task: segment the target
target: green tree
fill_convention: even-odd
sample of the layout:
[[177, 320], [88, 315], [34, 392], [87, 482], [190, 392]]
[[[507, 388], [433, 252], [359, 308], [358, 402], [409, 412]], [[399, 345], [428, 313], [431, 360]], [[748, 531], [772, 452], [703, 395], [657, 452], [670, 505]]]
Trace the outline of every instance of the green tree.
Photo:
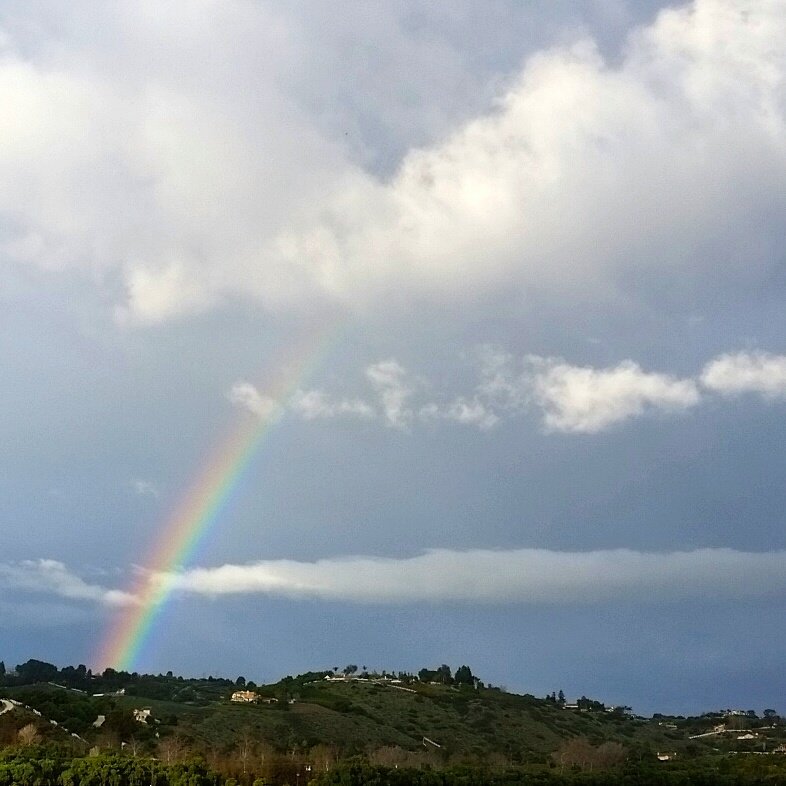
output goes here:
[[16, 670], [23, 683], [30, 683], [54, 681], [58, 675], [58, 668], [52, 664], [34, 659], [31, 659], [23, 664], [17, 665]]
[[474, 679], [470, 667], [463, 665], [456, 669], [454, 680], [457, 685], [473, 685]]
[[446, 664], [442, 664], [436, 671], [436, 680], [444, 684], [450, 684], [453, 682], [451, 668]]

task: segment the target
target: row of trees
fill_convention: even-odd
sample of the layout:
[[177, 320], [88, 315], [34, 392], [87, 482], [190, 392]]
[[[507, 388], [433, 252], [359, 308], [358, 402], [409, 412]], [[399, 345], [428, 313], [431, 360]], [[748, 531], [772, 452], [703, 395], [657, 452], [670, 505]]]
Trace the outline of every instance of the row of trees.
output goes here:
[[[0, 685], [24, 685], [45, 682], [54, 682], [77, 689], [102, 687], [109, 689], [122, 687], [142, 681], [151, 680], [162, 682], [216, 683], [228, 687], [236, 684], [233, 680], [210, 676], [198, 679], [174, 676], [171, 670], [164, 674], [143, 674], [114, 669], [110, 667], [95, 673], [83, 664], [59, 668], [53, 664], [35, 659], [30, 659], [10, 671], [4, 661], [0, 661]], [[242, 677], [238, 680], [245, 681]]]
[[476, 684], [481, 685], [480, 681], [475, 678], [469, 666], [463, 665], [457, 668], [454, 674], [448, 664], [442, 664], [436, 669], [432, 670], [425, 668], [421, 669], [418, 673], [418, 677], [421, 682], [428, 683], [438, 683], [448, 685], [466, 685], [471, 686]]
[[620, 762], [601, 768], [577, 765], [573, 766], [542, 768], [494, 768], [456, 766], [443, 770], [398, 768], [376, 765], [366, 762], [347, 762], [318, 777], [312, 784], [316, 786], [570, 786], [727, 786], [775, 786], [786, 782], [786, 757], [773, 761], [763, 761], [761, 757], [739, 757], [720, 761], [706, 760], [683, 763], [672, 762], [665, 764], [654, 761]]
[[[406, 671], [370, 670], [364, 665], [360, 666], [351, 663], [342, 668], [335, 666], [330, 670], [310, 672], [293, 677], [287, 676], [280, 682], [288, 682], [305, 684], [323, 679], [327, 675], [342, 673], [346, 677], [360, 676], [364, 678], [377, 679], [397, 679], [407, 683], [418, 681], [426, 683], [437, 683], [449, 685], [466, 685], [483, 684], [473, 675], [469, 666], [465, 665], [459, 666], [454, 673], [449, 665], [443, 664], [435, 669], [422, 668], [416, 675]], [[239, 685], [249, 685], [243, 678], [239, 677], [235, 684]]]
[[[100, 673], [94, 673], [83, 664], [59, 668], [53, 664], [32, 658], [10, 670], [0, 661], [0, 687], [17, 687], [48, 683], [89, 694], [106, 694], [122, 691], [128, 694], [147, 698], [179, 702], [202, 703], [219, 700], [236, 686], [247, 684], [242, 677], [235, 681], [210, 676], [205, 678], [197, 679], [174, 676], [171, 671], [157, 675], [123, 671], [108, 668]], [[254, 683], [247, 683], [252, 688]]]
[[782, 784], [786, 775], [786, 761], [762, 761], [761, 756], [702, 762], [686, 766], [678, 764], [620, 763], [601, 769], [577, 766], [561, 768], [493, 768], [457, 766], [442, 770], [388, 766], [361, 760], [346, 762], [327, 770], [283, 772], [272, 781], [264, 778], [238, 778], [211, 771], [204, 763], [197, 761], [169, 764], [154, 760], [115, 755], [66, 758], [49, 749], [30, 749], [0, 754], [0, 786], [177, 786], [266, 786], [270, 783], [285, 784], [309, 783], [315, 786], [572, 786], [633, 786], [638, 783], [653, 786], [761, 786]]

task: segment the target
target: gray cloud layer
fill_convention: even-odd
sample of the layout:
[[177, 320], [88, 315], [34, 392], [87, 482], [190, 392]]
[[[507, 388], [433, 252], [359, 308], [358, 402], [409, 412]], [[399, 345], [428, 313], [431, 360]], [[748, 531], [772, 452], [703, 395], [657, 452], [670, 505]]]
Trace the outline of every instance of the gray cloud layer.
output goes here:
[[[690, 551], [648, 552], [620, 549], [574, 552], [537, 549], [452, 551], [438, 548], [410, 558], [381, 558], [358, 556], [310, 561], [270, 560], [247, 564], [227, 564], [212, 568], [192, 568], [181, 573], [150, 575], [151, 582], [163, 582], [175, 592], [212, 596], [227, 595], [267, 595], [363, 603], [410, 603], [427, 602], [553, 604], [600, 603], [615, 600], [654, 602], [709, 598], [736, 599], [777, 595], [786, 591], [786, 552], [755, 553], [719, 548], [709, 548]], [[134, 603], [134, 598], [126, 593], [86, 583], [59, 562], [43, 560], [0, 566], [0, 584], [6, 588], [113, 606]]]
[[439, 549], [405, 559], [354, 557], [303, 562], [280, 560], [190, 570], [173, 578], [174, 585], [182, 591], [204, 594], [256, 593], [364, 602], [401, 603], [413, 602], [550, 603], [580, 603], [627, 599], [644, 600], [686, 599], [709, 596], [735, 598], [777, 594], [786, 590], [786, 552], [749, 553], [725, 549], [702, 549], [688, 552], [646, 553], [623, 549], [583, 552], [562, 552], [539, 549], [522, 549], [510, 551], [472, 550], [462, 552]]

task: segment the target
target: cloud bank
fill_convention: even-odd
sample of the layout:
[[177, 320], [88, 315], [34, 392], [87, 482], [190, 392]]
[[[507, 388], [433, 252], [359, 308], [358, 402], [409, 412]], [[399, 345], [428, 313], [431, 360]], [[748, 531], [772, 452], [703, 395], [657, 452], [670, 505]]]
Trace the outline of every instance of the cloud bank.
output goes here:
[[111, 56], [87, 36], [72, 40], [70, 50], [46, 39], [48, 25], [11, 26], [0, 32], [0, 141], [0, 252], [13, 263], [55, 271], [76, 271], [110, 291], [123, 290], [118, 316], [146, 324], [204, 310], [230, 298], [253, 299], [267, 307], [303, 309], [322, 299], [362, 308], [383, 306], [393, 292], [436, 298], [471, 299], [484, 292], [536, 288], [587, 293], [644, 270], [653, 275], [696, 274], [716, 280], [764, 271], [776, 258], [781, 233], [766, 218], [786, 210], [786, 61], [782, 55], [786, 18], [780, 0], [696, 0], [686, 6], [662, 11], [653, 23], [632, 32], [617, 63], [606, 62], [591, 39], [539, 52], [507, 79], [492, 108], [443, 132], [437, 141], [406, 151], [392, 175], [386, 177], [358, 163], [342, 133], [330, 132], [306, 103], [293, 100], [292, 63], [305, 58], [296, 20], [261, 3], [195, 3], [177, 12], [123, 2], [83, 12], [114, 46]]
[[121, 590], [109, 589], [99, 585], [89, 583], [68, 569], [64, 562], [48, 559], [28, 560], [15, 563], [0, 564], [0, 586], [5, 590], [57, 596], [66, 599], [80, 601], [89, 601], [112, 607], [128, 605], [135, 602], [134, 596]]
[[712, 597], [729, 599], [776, 595], [786, 591], [786, 552], [751, 553], [725, 549], [703, 549], [681, 552], [653, 553], [622, 549], [581, 552], [565, 552], [540, 549], [451, 551], [439, 548], [411, 558], [348, 557], [305, 562], [278, 560], [191, 570], [165, 578], [181, 591], [205, 595], [262, 594], [364, 603], [455, 602], [468, 603], [515, 603], [530, 604], [595, 603], [616, 600], [685, 600]]
[[[653, 602], [694, 601], [708, 598], [726, 600], [776, 596], [786, 592], [786, 550], [764, 553], [715, 548], [667, 552], [643, 552], [624, 548], [575, 552], [528, 548], [503, 551], [482, 549], [460, 551], [437, 548], [409, 558], [357, 556], [329, 558], [314, 561], [266, 560], [248, 564], [226, 564], [218, 567], [194, 568], [179, 573], [149, 574], [148, 581], [165, 584], [168, 591], [204, 596], [261, 595], [369, 604], [449, 603], [514, 604], [579, 604], [618, 601]], [[0, 565], [0, 587], [110, 606], [121, 606], [137, 602], [129, 593], [88, 584], [57, 561], [41, 560]]]

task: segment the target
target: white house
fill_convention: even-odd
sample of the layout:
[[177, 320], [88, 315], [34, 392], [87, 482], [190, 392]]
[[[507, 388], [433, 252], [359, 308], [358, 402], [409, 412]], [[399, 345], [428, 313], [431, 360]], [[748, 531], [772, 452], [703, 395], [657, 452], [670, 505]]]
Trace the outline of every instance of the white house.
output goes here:
[[257, 701], [259, 697], [257, 693], [253, 691], [249, 691], [236, 691], [231, 696], [231, 701], [238, 703], [253, 703]]
[[145, 708], [143, 709], [134, 709], [133, 711], [134, 717], [136, 721], [142, 723], [146, 723], [151, 714], [151, 708]]

